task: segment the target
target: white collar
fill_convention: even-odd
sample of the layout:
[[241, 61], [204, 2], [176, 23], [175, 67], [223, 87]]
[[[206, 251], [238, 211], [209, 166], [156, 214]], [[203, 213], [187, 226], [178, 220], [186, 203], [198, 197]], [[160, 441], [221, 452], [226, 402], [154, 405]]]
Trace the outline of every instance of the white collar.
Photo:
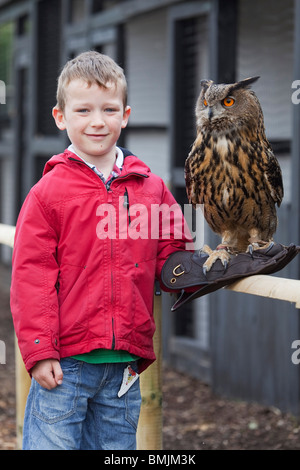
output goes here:
[[[116, 161], [115, 163], [118, 168], [121, 169], [123, 165], [124, 159], [124, 155], [122, 151], [119, 147], [116, 147]], [[83, 159], [75, 150], [73, 144], [71, 144], [68, 148], [68, 150], [75, 154], [89, 166], [92, 168], [93, 168], [96, 166], [92, 164]]]

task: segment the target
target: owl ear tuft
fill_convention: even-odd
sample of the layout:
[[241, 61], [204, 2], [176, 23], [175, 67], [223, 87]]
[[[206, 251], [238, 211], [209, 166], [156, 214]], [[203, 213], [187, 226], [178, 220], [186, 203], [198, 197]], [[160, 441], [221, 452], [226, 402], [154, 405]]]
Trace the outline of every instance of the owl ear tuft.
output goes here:
[[200, 83], [201, 87], [205, 90], [207, 90], [214, 82], [211, 80], [203, 79], [205, 80], [201, 80]]
[[256, 76], [254, 77], [247, 78], [245, 79], [240, 81], [233, 85], [233, 86], [231, 89], [231, 91], [236, 90], [242, 88], [248, 88], [261, 77], [257, 76]]

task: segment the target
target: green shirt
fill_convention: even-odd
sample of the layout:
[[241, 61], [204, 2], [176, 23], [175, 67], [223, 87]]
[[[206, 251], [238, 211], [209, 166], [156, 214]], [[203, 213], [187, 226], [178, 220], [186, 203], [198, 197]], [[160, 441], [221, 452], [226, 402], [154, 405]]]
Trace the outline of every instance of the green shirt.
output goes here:
[[72, 358], [83, 361], [89, 363], [95, 364], [100, 363], [111, 363], [130, 362], [139, 359], [139, 357], [122, 350], [96, 349], [88, 353], [72, 356]]

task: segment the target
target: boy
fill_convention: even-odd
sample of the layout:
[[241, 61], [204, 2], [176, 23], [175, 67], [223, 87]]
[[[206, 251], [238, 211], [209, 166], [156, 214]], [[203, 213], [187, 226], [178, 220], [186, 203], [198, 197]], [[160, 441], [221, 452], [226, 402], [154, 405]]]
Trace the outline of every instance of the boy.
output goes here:
[[[71, 143], [64, 153], [52, 157], [46, 164], [42, 178], [30, 191], [19, 215], [14, 245], [11, 296], [11, 308], [20, 348], [25, 365], [32, 378], [24, 420], [24, 449], [136, 449], [136, 431], [140, 407], [139, 374], [155, 360], [152, 342], [155, 327], [152, 314], [153, 285], [165, 261], [172, 252], [185, 249], [186, 241], [183, 217], [174, 199], [160, 178], [153, 174], [145, 164], [127, 150], [118, 148], [116, 144], [122, 128], [126, 127], [130, 113], [127, 98], [126, 81], [122, 70], [110, 57], [91, 51], [80, 55], [66, 64], [58, 80], [57, 103], [52, 112], [58, 129], [66, 130]], [[170, 225], [163, 224], [158, 208], [169, 209]]]

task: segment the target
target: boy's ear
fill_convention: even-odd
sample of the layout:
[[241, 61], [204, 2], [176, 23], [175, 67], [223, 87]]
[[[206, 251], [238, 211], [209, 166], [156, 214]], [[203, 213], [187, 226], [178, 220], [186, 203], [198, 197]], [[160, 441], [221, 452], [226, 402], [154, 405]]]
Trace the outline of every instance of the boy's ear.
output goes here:
[[126, 106], [123, 116], [122, 125], [121, 127], [124, 128], [126, 127], [128, 122], [131, 111], [131, 107], [130, 106]]
[[56, 106], [55, 106], [52, 111], [52, 115], [58, 128], [61, 130], [65, 130], [66, 128], [63, 112]]

